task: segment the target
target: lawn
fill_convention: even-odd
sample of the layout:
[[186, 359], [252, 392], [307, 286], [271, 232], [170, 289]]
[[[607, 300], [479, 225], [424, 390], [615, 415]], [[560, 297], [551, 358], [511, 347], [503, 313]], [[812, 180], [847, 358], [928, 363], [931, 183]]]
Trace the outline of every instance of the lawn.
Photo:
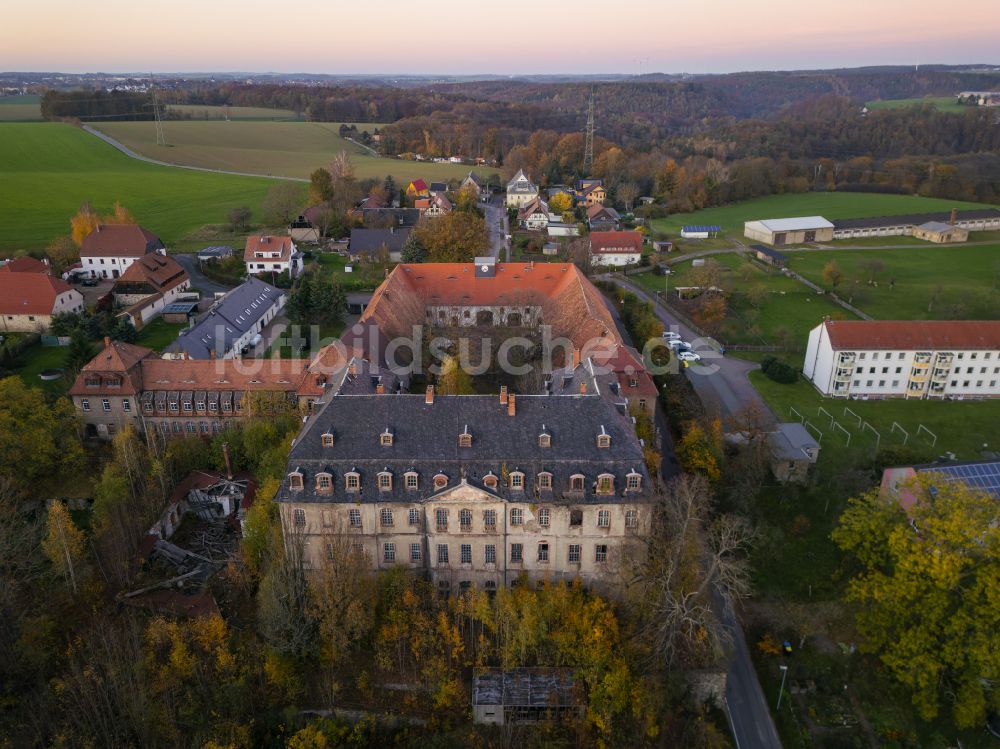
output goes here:
[[120, 199], [145, 227], [159, 236], [168, 244], [207, 224], [224, 222], [228, 209], [247, 204], [258, 215], [262, 200], [273, 181], [259, 178], [212, 174], [151, 165], [130, 158], [95, 137], [70, 125], [58, 123], [0, 123], [0, 249], [32, 249], [46, 246], [56, 235], [68, 233], [70, 218], [86, 200], [99, 212], [107, 212]]
[[[819, 215], [831, 220], [938, 211], [948, 211], [952, 208], [967, 209], [996, 208], [988, 205], [944, 199], [892, 194], [841, 192], [811, 192], [767, 196], [722, 207], [712, 208], [685, 214], [677, 214], [651, 222], [654, 230], [676, 236], [684, 224], [719, 225], [726, 231], [742, 238], [745, 221], [761, 219]], [[911, 237], [898, 239], [913, 241]]]
[[[993, 246], [929, 246], [909, 249], [876, 249], [861, 251], [789, 252], [789, 268], [824, 287], [823, 270], [829, 262], [835, 262], [844, 276], [837, 293], [844, 298], [854, 296], [854, 304], [877, 319], [996, 319], [1000, 314], [1000, 244]], [[871, 284], [873, 262], [882, 266], [873, 276], [877, 286]], [[891, 288], [890, 279], [896, 280]]]
[[154, 350], [160, 352], [177, 338], [181, 330], [187, 327], [184, 323], [167, 323], [161, 317], [157, 318], [142, 328], [138, 333], [136, 343]]
[[276, 175], [306, 179], [317, 168], [328, 165], [336, 153], [344, 149], [350, 153], [357, 178], [383, 177], [390, 172], [398, 184], [404, 185], [410, 180], [420, 177], [429, 180], [463, 179], [471, 167], [457, 164], [421, 163], [376, 157], [366, 150], [340, 137], [338, 123], [239, 121], [168, 121], [165, 125], [168, 147], [156, 146], [156, 130], [153, 122], [128, 122], [102, 123], [95, 126], [137, 152], [170, 163], [267, 175]]
[[[728, 291], [728, 317], [725, 329], [719, 337], [725, 344], [784, 345], [790, 340], [804, 347], [808, 332], [828, 315], [842, 318], [853, 319], [852, 315], [823, 296], [815, 293], [802, 284], [774, 270], [770, 270], [735, 253], [706, 257], [705, 262], [716, 262], [722, 267], [719, 285]], [[694, 284], [692, 260], [671, 265], [670, 289]], [[631, 276], [631, 280], [654, 292], [663, 292], [666, 279], [650, 272]], [[745, 292], [754, 287], [762, 287], [769, 292], [757, 310], [750, 303]]]
[[959, 104], [955, 96], [935, 97], [918, 98], [889, 100], [876, 100], [867, 102], [865, 106], [870, 110], [907, 108], [915, 106], [930, 105], [943, 112], [956, 113], [962, 113], [976, 108], [969, 105]]
[[42, 388], [49, 396], [59, 396], [66, 392], [71, 384], [64, 378], [51, 381], [43, 381], [38, 378], [38, 374], [45, 369], [60, 369], [64, 367], [67, 354], [67, 347], [55, 346], [44, 346], [39, 342], [25, 350], [17, 360], [23, 364], [16, 372], [28, 387]]
[[[345, 256], [335, 253], [318, 253], [306, 264], [318, 263], [320, 267], [320, 273], [336, 281], [345, 292], [374, 290], [384, 279], [384, 271], [382, 267], [375, 267], [361, 263], [352, 263]], [[347, 265], [353, 269], [350, 273], [346, 272]]]
[[39, 95], [0, 96], [0, 121], [24, 121], [41, 120], [40, 99]]
[[[842, 466], [859, 463], [872, 454], [876, 443], [876, 436], [872, 429], [879, 433], [878, 444], [882, 448], [904, 444], [934, 457], [952, 451], [959, 460], [980, 460], [984, 442], [992, 451], [1000, 447], [1000, 400], [954, 401], [891, 399], [866, 401], [823, 398], [805, 379], [791, 385], [776, 384], [758, 371], [750, 372], [750, 380], [768, 403], [779, 419], [798, 421], [803, 418], [822, 433], [820, 465]], [[850, 433], [850, 445], [844, 432], [831, 425], [831, 417], [835, 423]], [[923, 430], [917, 435], [920, 424], [937, 436], [936, 441]], [[893, 427], [894, 423], [903, 429], [910, 437]], [[820, 408], [826, 409], [829, 415], [819, 412]], [[862, 425], [858, 426], [857, 417], [862, 418]], [[801, 417], [792, 412], [794, 407]], [[856, 416], [844, 410], [849, 408]]]

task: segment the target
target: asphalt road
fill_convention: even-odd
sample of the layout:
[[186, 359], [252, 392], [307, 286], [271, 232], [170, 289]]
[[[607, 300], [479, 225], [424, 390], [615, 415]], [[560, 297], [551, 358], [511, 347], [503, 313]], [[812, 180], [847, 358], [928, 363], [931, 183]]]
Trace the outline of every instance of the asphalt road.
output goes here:
[[502, 260], [509, 263], [510, 257], [509, 245], [505, 239], [508, 232], [508, 219], [501, 198], [495, 196], [488, 203], [484, 204], [485, 218], [489, 235], [492, 256], [501, 262], [500, 253], [504, 249], [506, 257]]
[[204, 275], [201, 271], [199, 263], [195, 254], [176, 254], [170, 256], [174, 259], [187, 271], [193, 286], [199, 289], [202, 293], [204, 298], [210, 298], [217, 292], [224, 292], [229, 291], [232, 287], [218, 283]]

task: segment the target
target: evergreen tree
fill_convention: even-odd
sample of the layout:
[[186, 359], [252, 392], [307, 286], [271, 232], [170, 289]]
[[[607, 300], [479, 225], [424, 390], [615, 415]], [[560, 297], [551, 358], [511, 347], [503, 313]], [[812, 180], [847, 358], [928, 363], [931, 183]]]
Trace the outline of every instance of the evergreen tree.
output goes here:
[[73, 330], [70, 336], [70, 342], [66, 352], [65, 367], [68, 375], [74, 376], [86, 364], [93, 358], [94, 354], [93, 346], [87, 335], [82, 329], [78, 328]]
[[402, 245], [400, 255], [402, 263], [421, 263], [425, 261], [428, 254], [427, 250], [420, 241], [416, 232], [411, 232]]

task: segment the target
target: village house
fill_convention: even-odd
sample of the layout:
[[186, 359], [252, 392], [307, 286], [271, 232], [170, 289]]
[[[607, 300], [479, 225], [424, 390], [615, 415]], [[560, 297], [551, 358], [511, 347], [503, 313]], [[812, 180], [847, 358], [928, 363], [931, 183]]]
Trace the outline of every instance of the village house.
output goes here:
[[151, 253], [166, 254], [165, 244], [153, 234], [140, 226], [133, 224], [99, 224], [83, 240], [80, 250], [82, 274], [90, 278], [117, 279], [137, 259]]
[[429, 197], [429, 188], [426, 182], [422, 179], [419, 178], [408, 183], [405, 191], [407, 198], [411, 199], [424, 198]]
[[429, 218], [440, 217], [452, 212], [453, 207], [451, 202], [443, 192], [434, 194], [429, 200], [427, 207], [423, 210], [424, 215]]
[[620, 227], [620, 217], [617, 211], [613, 208], [597, 203], [589, 207], [587, 211], [587, 219], [588, 225], [591, 231], [617, 231]]
[[466, 178], [461, 182], [460, 189], [464, 190], [470, 188], [475, 190], [480, 201], [485, 201], [489, 199], [490, 193], [487, 182], [480, 176], [473, 171], [470, 171]]
[[351, 230], [348, 253], [354, 262], [362, 258], [377, 259], [383, 252], [389, 261], [396, 262], [400, 261], [402, 247], [413, 229], [409, 227], [396, 228], [396, 227], [384, 229], [355, 228]]
[[589, 178], [585, 179], [577, 179], [575, 186], [575, 201], [589, 207], [596, 205], [603, 205], [607, 197], [606, 191], [603, 185], [603, 180], [595, 178]]
[[445, 195], [448, 191], [448, 184], [445, 182], [431, 182], [429, 188], [429, 194], [432, 198], [438, 195]]
[[181, 293], [190, 288], [190, 280], [187, 272], [179, 263], [169, 256], [163, 256], [153, 253], [138, 259], [116, 280], [112, 288], [113, 299], [116, 306], [125, 308], [121, 313], [138, 329], [160, 314], [165, 307], [175, 301]]
[[288, 226], [288, 234], [294, 242], [303, 243], [318, 244], [320, 240], [320, 235], [319, 230], [305, 214], [301, 214], [295, 219], [290, 222]]
[[283, 237], [265, 234], [249, 235], [246, 241], [244, 259], [248, 275], [271, 274], [278, 274], [287, 271], [291, 279], [301, 274], [303, 267], [302, 255], [297, 249], [292, 238], [288, 236]]
[[537, 185], [532, 182], [528, 176], [524, 173], [523, 169], [519, 169], [517, 173], [506, 186], [506, 193], [505, 204], [507, 208], [519, 208], [529, 203], [538, 197], [539, 193]]
[[61, 279], [50, 275], [48, 265], [29, 257], [20, 257], [0, 266], [0, 332], [46, 332], [50, 326], [53, 315], [63, 313], [82, 313], [85, 308], [83, 295]]
[[1000, 397], [1000, 321], [939, 321], [827, 320], [810, 331], [803, 372], [821, 394], [835, 397], [864, 399], [898, 397], [906, 398], [975, 399]]
[[641, 259], [643, 240], [642, 236], [639, 232], [631, 231], [597, 231], [590, 234], [590, 256], [592, 265], [613, 266], [637, 265]]
[[936, 243], [951, 243], [968, 241], [969, 231], [962, 227], [938, 221], [928, 221], [913, 228], [912, 234], [914, 238]]
[[540, 392], [515, 393], [504, 386], [492, 395], [442, 395], [432, 386], [415, 395], [382, 359], [382, 347], [358, 349], [315, 404], [290, 452], [287, 471], [277, 495], [284, 532], [304, 539], [306, 568], [321, 569], [334, 543], [351, 544], [377, 571], [399, 566], [428, 573], [439, 591], [495, 590], [526, 577], [529, 582], [578, 579], [601, 590], [615, 590], [622, 568], [642, 557], [642, 538], [648, 533], [653, 495], [643, 453], [614, 367], [603, 367], [597, 357], [580, 360], [584, 345], [622, 345], [617, 329], [599, 292], [573, 264], [499, 264], [485, 258], [481, 264], [398, 265], [376, 291], [359, 324], [376, 329], [387, 340], [419, 323], [533, 326], [548, 324], [574, 348]]
[[519, 225], [529, 230], [545, 230], [549, 224], [550, 216], [548, 204], [539, 197], [525, 204], [519, 209], [517, 218]]

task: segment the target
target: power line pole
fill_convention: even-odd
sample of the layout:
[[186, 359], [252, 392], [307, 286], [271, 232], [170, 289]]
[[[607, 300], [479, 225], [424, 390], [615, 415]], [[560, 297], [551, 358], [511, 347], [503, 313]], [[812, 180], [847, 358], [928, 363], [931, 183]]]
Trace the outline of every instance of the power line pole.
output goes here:
[[154, 116], [156, 127], [157, 145], [162, 146], [167, 146], [159, 102], [154, 86], [152, 72], [150, 75], [150, 90], [152, 98], [152, 103], [154, 111]]
[[587, 127], [586, 128], [585, 151], [583, 169], [585, 175], [589, 176], [593, 166], [594, 152], [595, 109], [594, 90], [592, 87], [589, 101]]

